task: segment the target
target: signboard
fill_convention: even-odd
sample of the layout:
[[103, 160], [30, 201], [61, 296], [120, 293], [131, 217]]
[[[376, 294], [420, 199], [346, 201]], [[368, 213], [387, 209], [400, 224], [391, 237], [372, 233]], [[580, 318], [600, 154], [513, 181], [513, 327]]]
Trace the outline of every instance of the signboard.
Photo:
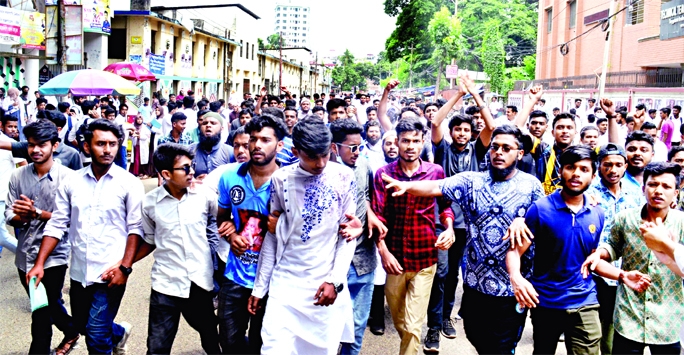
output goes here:
[[83, 65], [83, 38], [82, 34], [77, 36], [66, 36], [67, 56], [67, 65]]
[[458, 78], [458, 66], [456, 65], [447, 65], [446, 68], [446, 78], [449, 79], [454, 79]]
[[46, 51], [45, 55], [54, 59], [47, 59], [45, 64], [57, 64], [58, 38], [58, 6], [46, 6]]
[[45, 23], [46, 15], [38, 12], [24, 12], [23, 14], [21, 26], [21, 40], [22, 48], [45, 50]]
[[39, 86], [41, 86], [48, 82], [52, 77], [53, 79], [53, 75], [50, 71], [47, 65], [45, 65], [40, 69], [39, 74]]
[[109, 0], [95, 0], [91, 3], [83, 6], [83, 32], [90, 32], [106, 34], [111, 34], [111, 27], [110, 23], [111, 17], [111, 10], [109, 7]]
[[674, 0], [667, 2], [663, 2], [661, 6], [660, 19], [661, 19], [660, 26], [660, 40], [664, 40], [684, 36], [684, 0]]
[[65, 19], [66, 17], [65, 26], [65, 32], [66, 36], [72, 36], [81, 35], [83, 30], [81, 25], [82, 21], [83, 13], [83, 8], [80, 6], [65, 6]]
[[142, 37], [140, 36], [132, 36], [131, 39], [131, 44], [142, 44]]
[[149, 71], [156, 75], [165, 75], [165, 57], [164, 55], [160, 55], [150, 54], [149, 59]]
[[142, 64], [142, 55], [129, 55], [129, 62], [135, 63], [138, 64]]
[[17, 10], [7, 7], [0, 7], [0, 44], [8, 44], [12, 45], [21, 43], [20, 42], [22, 15], [22, 11]]

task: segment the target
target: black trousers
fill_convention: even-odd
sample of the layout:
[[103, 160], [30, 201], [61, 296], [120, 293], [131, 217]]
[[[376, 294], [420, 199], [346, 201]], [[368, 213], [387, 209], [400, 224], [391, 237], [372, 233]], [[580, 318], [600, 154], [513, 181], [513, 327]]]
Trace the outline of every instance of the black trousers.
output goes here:
[[[41, 281], [45, 288], [48, 300], [48, 306], [37, 310], [32, 313], [32, 321], [31, 328], [32, 342], [29, 350], [29, 354], [49, 354], [51, 349], [52, 331], [53, 323], [59, 330], [63, 332], [66, 338], [71, 339], [77, 336], [78, 332], [73, 324], [72, 318], [67, 312], [63, 304], [62, 295], [62, 290], [64, 283], [67, 265], [60, 265], [44, 269], [44, 275]], [[29, 292], [28, 285], [26, 279], [26, 273], [18, 268], [18, 272], [21, 283], [28, 295]]]
[[189, 298], [183, 298], [166, 295], [153, 290], [151, 291], [147, 342], [148, 354], [170, 354], [173, 343], [178, 330], [181, 313], [188, 324], [199, 333], [203, 350], [208, 354], [221, 354], [217, 328], [217, 320], [214, 310], [212, 293], [192, 283]]
[[666, 354], [679, 355], [681, 350], [681, 346], [679, 342], [671, 344], [660, 344], [658, 345], [641, 343], [630, 340], [621, 335], [616, 331], [614, 335], [612, 354], [643, 354], [646, 346], [648, 346], [651, 354], [657, 355]]
[[[267, 296], [263, 299], [264, 305], [255, 315], [251, 315], [247, 309], [248, 301], [251, 295], [252, 289], [244, 287], [226, 278], [223, 282], [219, 294], [219, 305], [218, 310], [220, 343], [225, 354], [259, 354], [261, 349], [262, 343], [261, 332]], [[248, 341], [245, 340], [245, 336], [248, 330]]]

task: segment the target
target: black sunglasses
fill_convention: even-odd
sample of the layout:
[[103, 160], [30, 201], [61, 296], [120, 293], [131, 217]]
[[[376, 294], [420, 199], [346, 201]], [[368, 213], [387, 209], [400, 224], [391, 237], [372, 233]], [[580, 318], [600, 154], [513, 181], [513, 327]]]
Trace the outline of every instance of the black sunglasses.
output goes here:
[[189, 176], [191, 169], [194, 173], [196, 164], [194, 162], [190, 165], [185, 165], [181, 167], [177, 168], [173, 168], [171, 169], [172, 171], [181, 170], [185, 171], [185, 174]]

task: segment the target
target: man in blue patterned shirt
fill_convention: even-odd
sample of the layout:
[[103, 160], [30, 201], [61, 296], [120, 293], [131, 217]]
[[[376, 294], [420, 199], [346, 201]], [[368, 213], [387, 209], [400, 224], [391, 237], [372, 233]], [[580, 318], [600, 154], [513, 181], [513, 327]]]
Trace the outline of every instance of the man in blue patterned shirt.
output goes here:
[[[604, 226], [600, 240], [604, 243], [608, 240], [615, 215], [621, 211], [642, 206], [645, 202], [642, 191], [632, 184], [622, 182], [627, 168], [627, 156], [623, 148], [613, 143], [609, 143], [600, 148], [598, 156], [599, 170], [599, 176], [593, 180], [586, 194], [592, 196], [598, 201], [598, 205], [604, 210]], [[594, 277], [600, 306], [599, 313], [602, 329], [601, 350], [603, 355], [611, 354], [613, 334], [613, 314], [618, 283], [615, 281], [600, 277]], [[620, 259], [612, 264], [619, 268], [621, 264]]]
[[[397, 194], [404, 191], [417, 196], [444, 196], [460, 205], [464, 216], [467, 232], [464, 262], [464, 292], [461, 305], [465, 334], [479, 354], [513, 354], [522, 334], [526, 315], [516, 311], [516, 300], [510, 282], [505, 260], [510, 245], [503, 237], [512, 222], [517, 219], [524, 221], [524, 217], [528, 209], [535, 201], [544, 197], [542, 186], [536, 177], [518, 170], [517, 163], [523, 156], [521, 139], [522, 133], [517, 127], [506, 125], [494, 129], [489, 153], [491, 162], [488, 172], [464, 172], [443, 180], [412, 182], [399, 182], [387, 177], [387, 188], [397, 187]], [[523, 275], [529, 274], [533, 251], [529, 251], [523, 255]]]

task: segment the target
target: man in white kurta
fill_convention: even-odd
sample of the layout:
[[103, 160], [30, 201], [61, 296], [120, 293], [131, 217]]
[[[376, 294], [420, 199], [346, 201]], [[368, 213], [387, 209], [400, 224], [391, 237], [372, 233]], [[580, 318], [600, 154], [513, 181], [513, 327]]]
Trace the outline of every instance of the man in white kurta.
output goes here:
[[[271, 212], [277, 211], [281, 212], [275, 235], [268, 233], [263, 241], [255, 283], [252, 295], [258, 298], [268, 297], [261, 335], [263, 339], [262, 354], [336, 354], [340, 342], [353, 342], [354, 338], [352, 302], [346, 286], [346, 278], [354, 252], [356, 243], [348, 243], [338, 233], [339, 225], [347, 221], [345, 214], [354, 214], [356, 209], [355, 198], [355, 180], [352, 170], [341, 164], [328, 163], [321, 174], [315, 175], [306, 171], [298, 164], [287, 166], [273, 173], [271, 183]], [[324, 283], [344, 285], [332, 305], [326, 307], [314, 305], [316, 292]]]

